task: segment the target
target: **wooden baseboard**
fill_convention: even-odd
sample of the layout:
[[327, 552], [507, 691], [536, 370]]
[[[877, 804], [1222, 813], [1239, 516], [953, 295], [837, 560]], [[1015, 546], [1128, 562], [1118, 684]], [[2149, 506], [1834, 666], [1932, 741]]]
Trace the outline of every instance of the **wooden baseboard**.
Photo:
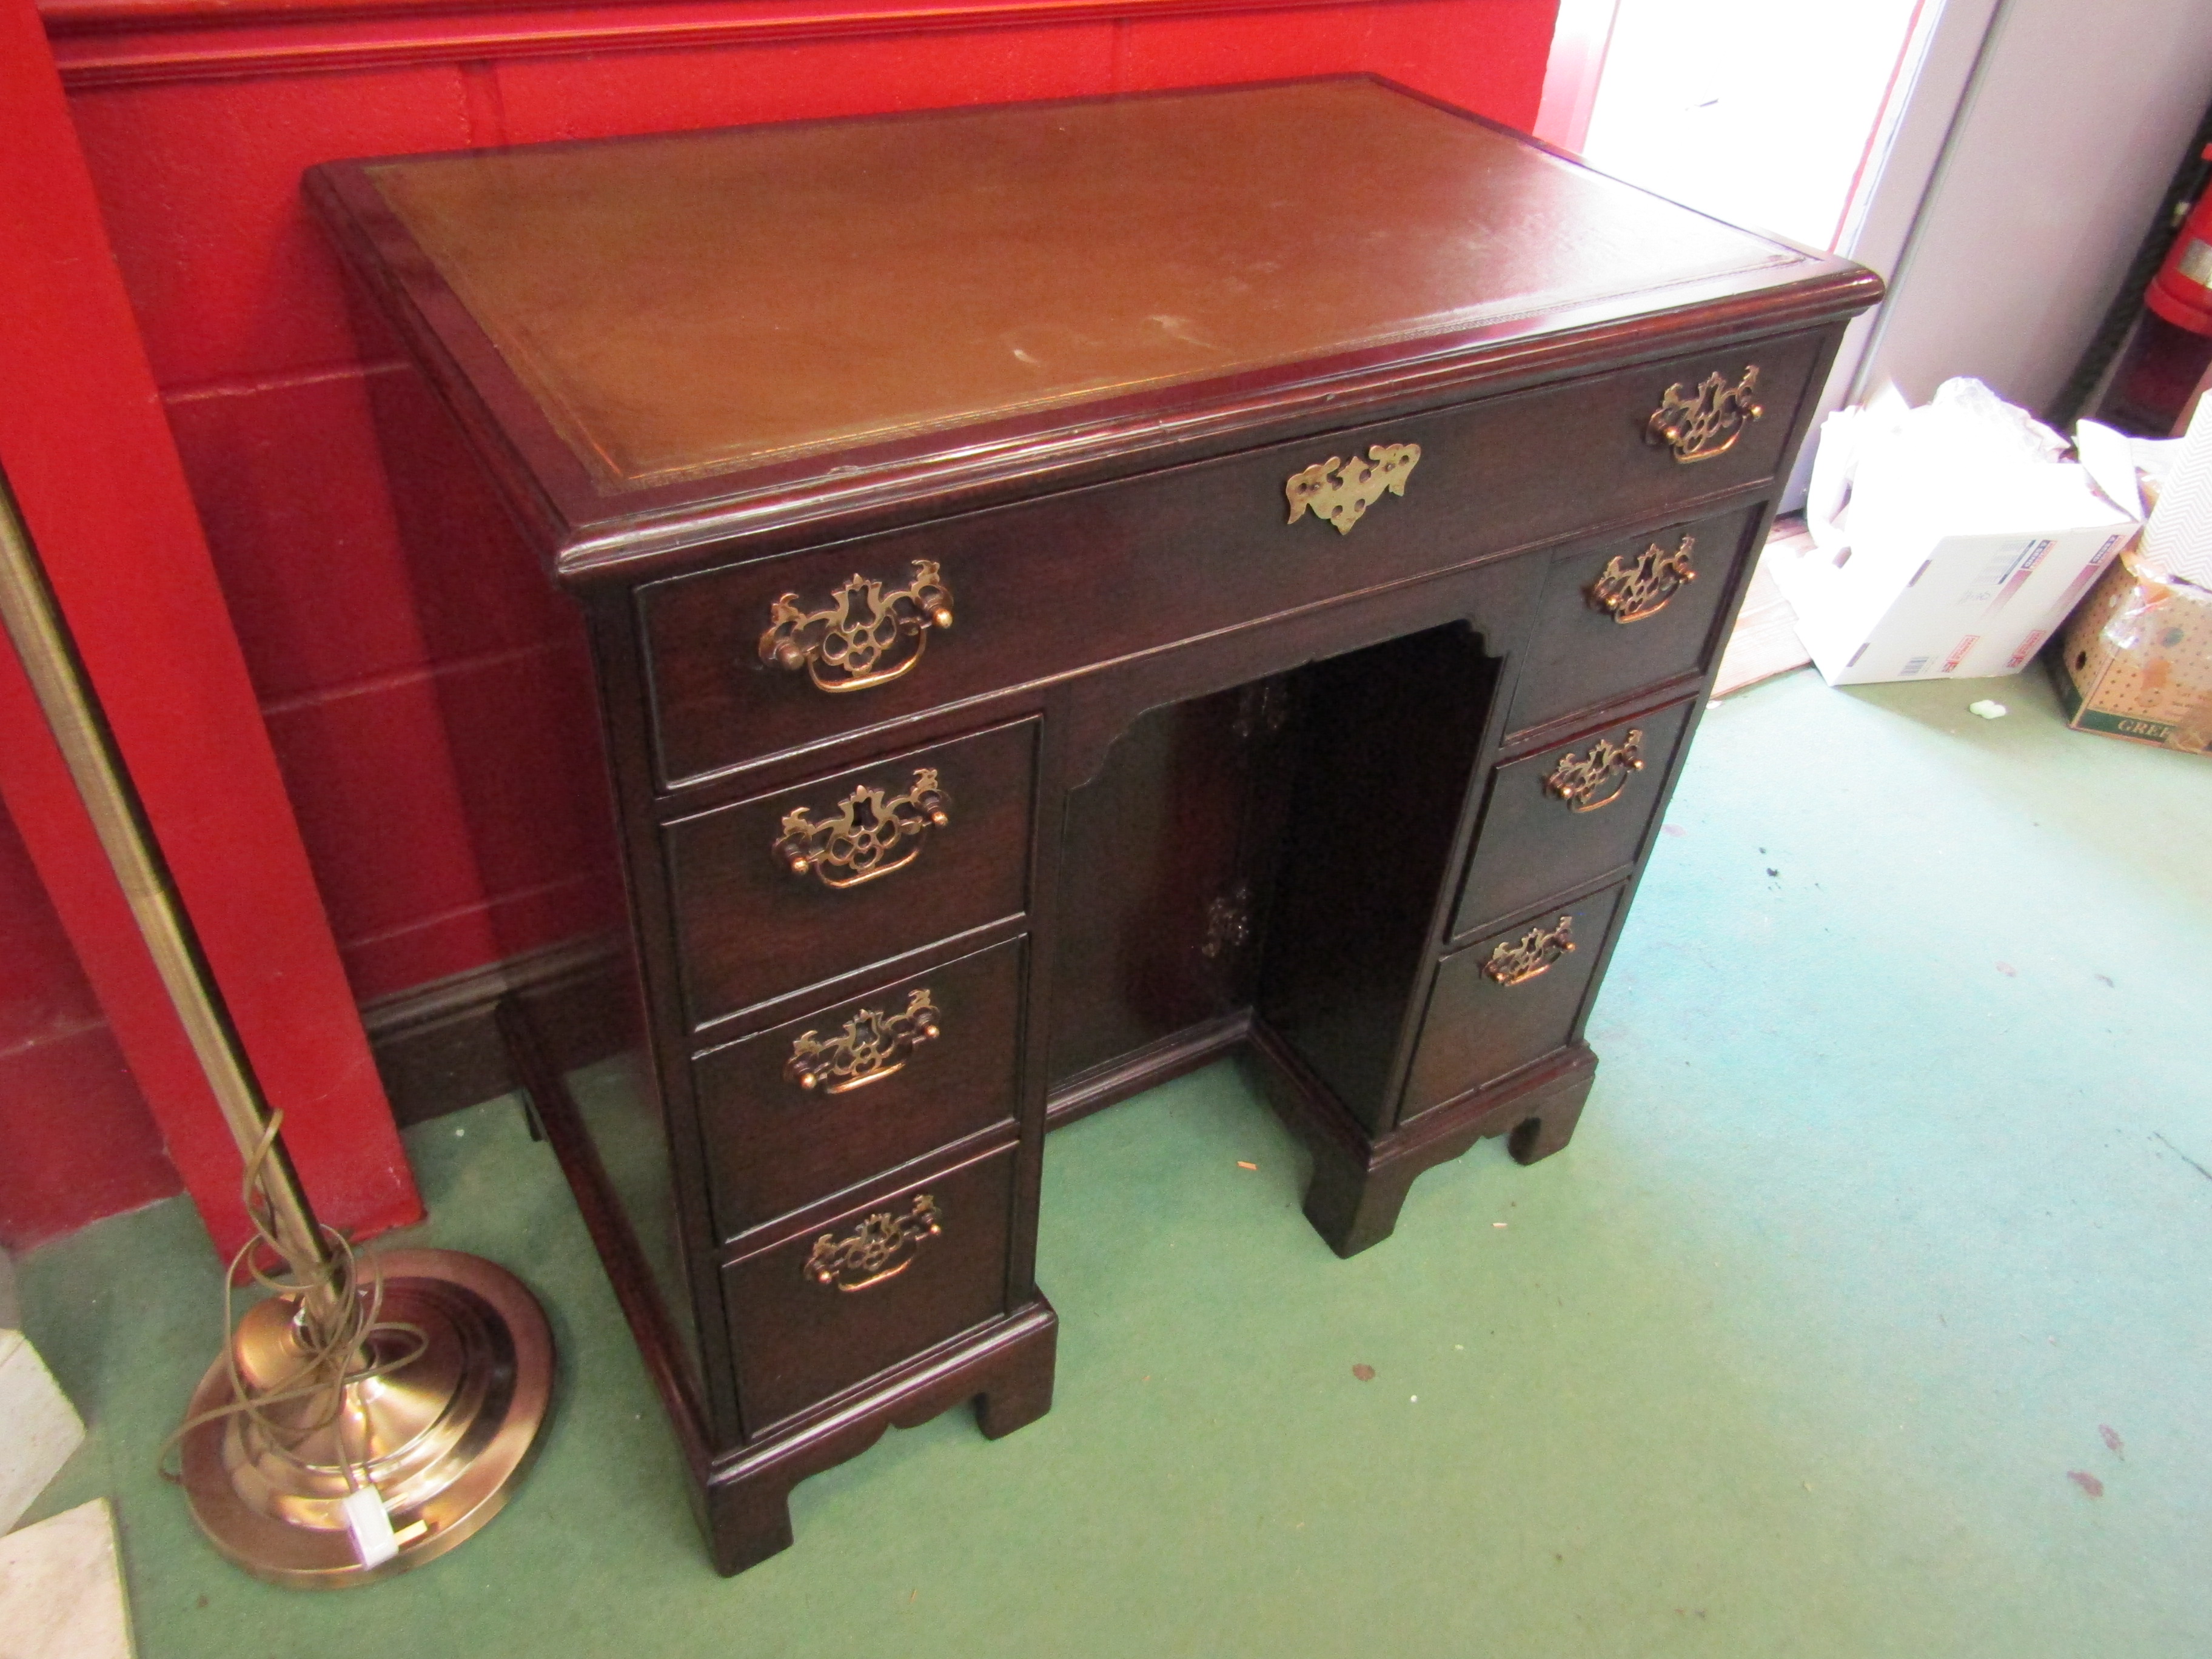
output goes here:
[[1752, 579], [1751, 586], [1721, 660], [1712, 696], [1715, 702], [1773, 678], [1809, 665], [1810, 659], [1797, 634], [1796, 613], [1768, 571], [1767, 558], [1811, 544], [1812, 538], [1801, 514], [1776, 520]]
[[618, 1053], [641, 1030], [623, 944], [617, 936], [596, 935], [565, 942], [365, 1004], [361, 1011], [374, 1059], [398, 1121], [406, 1127], [513, 1091], [519, 1087], [494, 1012], [501, 999], [519, 995], [527, 1000], [563, 1071]]

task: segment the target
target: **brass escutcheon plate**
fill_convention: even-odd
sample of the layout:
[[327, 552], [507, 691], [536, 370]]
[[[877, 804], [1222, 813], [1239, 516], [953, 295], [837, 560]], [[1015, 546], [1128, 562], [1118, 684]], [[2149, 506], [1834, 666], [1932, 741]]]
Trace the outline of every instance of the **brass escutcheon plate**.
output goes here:
[[951, 802], [934, 769], [918, 769], [907, 792], [887, 799], [883, 788], [862, 785], [841, 801], [836, 815], [817, 821], [807, 806], [788, 811], [769, 853], [797, 878], [815, 875], [824, 885], [840, 890], [858, 885], [901, 870], [919, 856], [930, 830], [949, 826]]
[[1655, 541], [1636, 556], [1615, 556], [1587, 592], [1590, 604], [1610, 615], [1614, 623], [1628, 625], [1660, 613], [1681, 587], [1696, 580], [1697, 573], [1692, 562], [1695, 538], [1685, 534], [1674, 550], [1667, 550]]
[[1369, 508], [1386, 493], [1403, 497], [1407, 479], [1423, 453], [1418, 444], [1379, 444], [1370, 447], [1366, 459], [1331, 458], [1292, 474], [1284, 487], [1291, 511], [1285, 523], [1294, 525], [1308, 512], [1346, 535]]
[[1617, 745], [1610, 738], [1598, 738], [1585, 754], [1564, 753], [1544, 783], [1547, 792], [1566, 803], [1572, 812], [1583, 813], [1597, 811], [1616, 800], [1625, 790], [1629, 777], [1645, 765], [1641, 751], [1642, 729], [1632, 728]]

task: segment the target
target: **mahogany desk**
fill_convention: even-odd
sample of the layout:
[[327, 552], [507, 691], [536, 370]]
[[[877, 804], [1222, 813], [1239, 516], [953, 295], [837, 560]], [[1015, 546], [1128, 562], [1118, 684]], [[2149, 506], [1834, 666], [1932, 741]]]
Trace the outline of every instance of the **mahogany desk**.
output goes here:
[[[1516, 136], [1373, 81], [1352, 79], [337, 164], [307, 181], [381, 327], [396, 329], [532, 543], [588, 613], [659, 1098], [649, 1146], [583, 1121], [515, 1021], [538, 1103], [687, 1446], [718, 1565], [734, 1572], [787, 1545], [789, 1487], [904, 1425], [970, 1398], [994, 1437], [1048, 1408], [1056, 1321], [1031, 1272], [1045, 1128], [1241, 1048], [1315, 1157], [1306, 1214], [1341, 1255], [1385, 1238], [1415, 1175], [1496, 1133], [1526, 1163], [1568, 1140], [1595, 1067], [1580, 1034], [1771, 513], [1844, 322], [1881, 292], [1864, 270], [1732, 228], [1595, 174]], [[630, 1219], [659, 1201], [674, 1231]]]

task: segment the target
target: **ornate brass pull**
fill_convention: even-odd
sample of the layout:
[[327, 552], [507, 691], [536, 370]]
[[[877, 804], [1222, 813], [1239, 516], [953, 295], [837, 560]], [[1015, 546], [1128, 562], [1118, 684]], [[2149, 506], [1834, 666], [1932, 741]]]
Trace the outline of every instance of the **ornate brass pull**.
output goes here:
[[1580, 813], [1597, 811], [1620, 798], [1631, 775], [1644, 769], [1640, 729], [1631, 729], [1619, 745], [1602, 737], [1593, 743], [1586, 754], [1564, 753], [1545, 781], [1546, 791], [1568, 804], [1571, 811]]
[[911, 560], [912, 579], [906, 587], [886, 592], [884, 583], [856, 574], [833, 592], [828, 607], [811, 611], [802, 608], [797, 593], [785, 593], [773, 603], [770, 625], [759, 641], [762, 660], [793, 672], [805, 668], [816, 687], [831, 693], [849, 692], [886, 683], [908, 672], [921, 659], [929, 628], [949, 629], [953, 623], [952, 597], [934, 560]]
[[950, 799], [940, 787], [935, 769], [919, 769], [908, 792], [887, 800], [881, 788], [861, 786], [841, 801], [838, 816], [817, 823], [804, 805], [784, 815], [781, 836], [771, 846], [772, 854], [797, 877], [815, 873], [826, 886], [849, 888], [901, 869], [918, 856], [929, 830], [949, 825]]
[[932, 1194], [917, 1194], [908, 1214], [897, 1217], [888, 1212], [871, 1213], [854, 1233], [841, 1241], [827, 1231], [818, 1237], [805, 1262], [805, 1273], [817, 1282], [847, 1293], [861, 1291], [895, 1277], [910, 1266], [921, 1243], [942, 1232], [942, 1216]]
[[1383, 445], [1370, 446], [1366, 461], [1334, 457], [1298, 471], [1285, 481], [1285, 495], [1291, 509], [1286, 524], [1296, 524], [1310, 507], [1317, 519], [1333, 526], [1340, 533], [1347, 534], [1365, 512], [1386, 492], [1403, 497], [1407, 479], [1422, 455], [1419, 444]]
[[1734, 447], [1747, 425], [1762, 417], [1764, 410], [1753, 397], [1760, 370], [1752, 364], [1733, 386], [1717, 372], [1708, 374], [1693, 396], [1686, 393], [1681, 383], [1670, 384], [1646, 425], [1646, 441], [1669, 448], [1678, 463], [1689, 464], [1715, 458]]
[[803, 1089], [836, 1096], [884, 1079], [900, 1071], [915, 1048], [941, 1036], [939, 1014], [927, 988], [912, 991], [905, 1011], [887, 1016], [874, 1009], [862, 1009], [845, 1023], [840, 1034], [825, 1043], [810, 1029], [795, 1039], [783, 1075]]
[[1665, 550], [1656, 541], [1636, 556], [1615, 556], [1587, 592], [1592, 605], [1611, 615], [1616, 623], [1626, 624], [1643, 620], [1661, 611], [1681, 587], [1697, 579], [1691, 560], [1695, 538], [1685, 535], [1673, 551]]
[[1571, 936], [1571, 915], [1562, 915], [1553, 927], [1533, 928], [1519, 940], [1499, 941], [1483, 965], [1484, 972], [1501, 987], [1513, 987], [1543, 975], [1559, 959], [1577, 948]]

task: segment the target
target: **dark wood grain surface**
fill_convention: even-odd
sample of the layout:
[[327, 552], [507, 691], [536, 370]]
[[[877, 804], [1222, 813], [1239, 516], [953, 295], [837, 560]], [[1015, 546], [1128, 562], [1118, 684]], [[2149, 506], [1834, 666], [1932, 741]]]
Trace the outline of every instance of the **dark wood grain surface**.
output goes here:
[[[1473, 858], [1463, 878], [1451, 931], [1455, 939], [1528, 909], [1548, 898], [1634, 864], [1650, 832], [1692, 710], [1686, 700], [1589, 732], [1496, 768], [1484, 796]], [[1581, 809], [1553, 785], [1565, 763], [1589, 760], [1601, 743], [1624, 748], [1634, 740], [1638, 770], [1617, 766], [1601, 804]]]
[[[729, 1239], [969, 1136], [1001, 1125], [1011, 1139], [1018, 1097], [1022, 974], [1021, 941], [1012, 940], [884, 986], [705, 1054], [695, 1064], [702, 1122], [710, 1156], [718, 1228]], [[894, 1070], [842, 1092], [803, 1089], [786, 1073], [796, 1041], [804, 1034], [834, 1041], [844, 1022], [866, 1011], [897, 1011], [918, 991], [928, 994], [941, 1035], [917, 1048]]]
[[[739, 562], [647, 586], [640, 594], [652, 665], [662, 777], [672, 787], [913, 712], [1095, 667], [1194, 636], [1536, 545], [1589, 526], [1678, 514], [1772, 475], [1820, 346], [1819, 337], [1801, 337], [1668, 359], [1653, 366], [1347, 429], [1240, 455], [762, 562]], [[864, 696], [823, 695], [806, 677], [762, 661], [758, 643], [783, 592], [813, 609], [854, 574], [895, 586], [909, 580], [917, 560], [933, 562], [953, 596], [954, 626], [931, 632], [912, 669]], [[1645, 438], [1645, 425], [1668, 387], [1717, 373], [1731, 380], [1758, 366], [1772, 414], [1751, 425], [1727, 454], [1687, 467]], [[1285, 483], [1311, 465], [1406, 442], [1421, 448], [1401, 495], [1383, 495], [1343, 535], [1310, 514], [1286, 523]], [[1710, 581], [1686, 594], [1664, 624], [1624, 630], [1614, 648], [1621, 690], [1634, 685], [1656, 636], [1680, 640], [1689, 612], [1711, 621], [1719, 588]], [[1569, 452], [1584, 471], [1577, 489], [1564, 493], [1548, 482], [1552, 456]], [[1741, 527], [1695, 525], [1708, 567], [1735, 551], [1717, 539]], [[1585, 607], [1565, 578], [1556, 604], [1571, 620]], [[1670, 671], [1694, 671], [1702, 639]], [[1571, 664], [1578, 644], [1572, 635], [1559, 647]]]
[[[1005, 1309], [1004, 1262], [1012, 1219], [1013, 1152], [1009, 1147], [933, 1176], [874, 1205], [836, 1217], [818, 1235], [803, 1235], [733, 1262], [723, 1273], [745, 1426], [755, 1436], [788, 1416], [966, 1330], [985, 1325]], [[806, 1269], [818, 1240], [848, 1238], [873, 1215], [904, 1216], [918, 1197], [934, 1202], [942, 1231], [918, 1244], [902, 1272], [855, 1291], [818, 1282]]]
[[[1439, 967], [1407, 1085], [1403, 1115], [1409, 1117], [1504, 1079], [1516, 1070], [1565, 1049], [1578, 1030], [1618, 908], [1618, 888], [1522, 918], [1447, 957]], [[1499, 983], [1486, 970], [1498, 947], [1559, 926], [1565, 919], [1577, 948], [1536, 977], [1520, 983]]]
[[[1700, 520], [1667, 525], [1593, 547], [1570, 549], [1552, 560], [1543, 610], [1511, 707], [1508, 730], [1519, 732], [1674, 678], [1704, 674], [1716, 664], [1726, 636], [1723, 621], [1734, 616], [1735, 574], [1765, 526], [1760, 505]], [[1632, 561], [1654, 545], [1669, 552], [1682, 549], [1686, 541], [1695, 577], [1655, 614], [1624, 623], [1594, 604], [1591, 592], [1601, 577], [1616, 560]]]
[[[1035, 722], [1022, 722], [903, 753], [672, 822], [664, 835], [691, 1022], [702, 1030], [734, 1012], [1024, 911], [1029, 900], [1030, 806], [1036, 737]], [[856, 791], [874, 790], [890, 801], [910, 793], [923, 773], [934, 773], [947, 802], [948, 823], [922, 831], [910, 861], [854, 885], [833, 886], [817, 873], [796, 874], [777, 853], [788, 815], [804, 811], [812, 821], [842, 821], [842, 806]], [[863, 824], [873, 816], [865, 802], [853, 814]]]
[[1276, 680], [1168, 705], [1136, 720], [1113, 747], [1100, 774], [1068, 796], [1060, 869], [1060, 933], [1049, 1032], [1050, 1075], [1055, 1085], [1249, 1005], [1260, 860], [1253, 843], [1258, 787], [1280, 738], [1288, 700], [1283, 682]]
[[1294, 678], [1296, 772], [1260, 993], [1260, 1012], [1361, 1122], [1377, 1131], [1392, 1118], [1391, 1079], [1410, 1002], [1424, 976], [1435, 907], [1477, 756], [1485, 746], [1498, 672], [1490, 641], [1502, 628], [1463, 626], [1440, 628], [1316, 664]]

